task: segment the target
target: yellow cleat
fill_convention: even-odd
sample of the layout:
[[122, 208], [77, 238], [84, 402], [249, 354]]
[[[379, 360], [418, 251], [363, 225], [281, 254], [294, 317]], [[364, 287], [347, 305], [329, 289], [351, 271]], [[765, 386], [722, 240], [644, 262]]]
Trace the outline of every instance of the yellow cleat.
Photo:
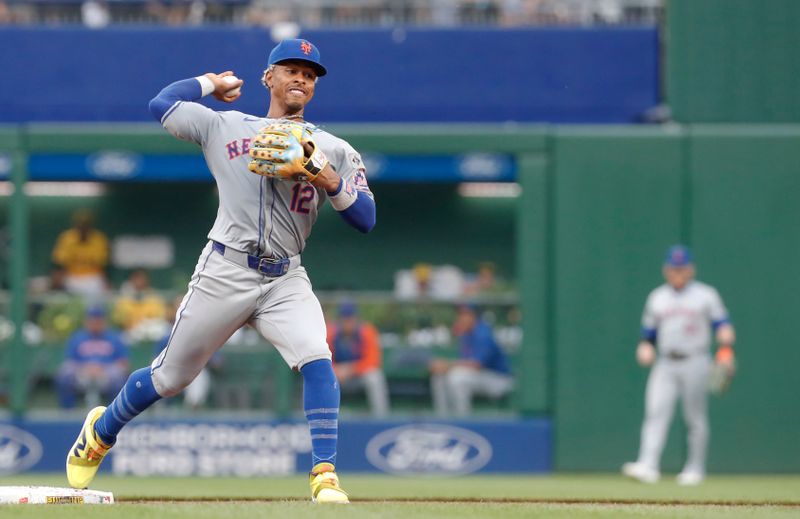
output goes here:
[[313, 467], [310, 476], [310, 484], [312, 496], [312, 502], [320, 503], [349, 504], [348, 494], [341, 489], [339, 485], [339, 480], [333, 464], [329, 463], [319, 463]]
[[111, 447], [104, 444], [94, 435], [94, 424], [102, 415], [107, 408], [103, 406], [97, 406], [88, 413], [79, 435], [69, 452], [66, 461], [67, 478], [71, 487], [78, 489], [87, 488], [96, 474], [100, 464]]

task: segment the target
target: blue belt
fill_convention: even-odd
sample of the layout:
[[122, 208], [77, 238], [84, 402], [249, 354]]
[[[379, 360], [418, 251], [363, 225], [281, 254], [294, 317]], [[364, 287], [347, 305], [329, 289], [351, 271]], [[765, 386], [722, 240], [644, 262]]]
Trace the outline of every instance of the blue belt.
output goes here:
[[[287, 273], [290, 267], [291, 259], [289, 258], [276, 259], [253, 256], [240, 251], [235, 251], [216, 241], [212, 241], [213, 245], [213, 249], [228, 259], [257, 271], [268, 277], [280, 277]], [[244, 265], [243, 257], [246, 257], [246, 265]], [[229, 254], [232, 252], [236, 254]]]

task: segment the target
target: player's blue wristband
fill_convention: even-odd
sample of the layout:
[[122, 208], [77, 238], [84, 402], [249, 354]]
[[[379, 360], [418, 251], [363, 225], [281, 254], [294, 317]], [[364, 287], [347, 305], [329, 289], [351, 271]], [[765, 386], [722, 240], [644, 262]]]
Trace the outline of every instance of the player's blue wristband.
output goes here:
[[657, 335], [657, 330], [654, 328], [649, 328], [643, 327], [641, 331], [641, 338], [650, 342], [653, 343], [655, 342]]
[[726, 318], [715, 321], [712, 322], [712, 327], [715, 332], [719, 327], [720, 327], [725, 324], [729, 324], [730, 323], [730, 319], [729, 318]]
[[346, 222], [353, 227], [363, 233], [368, 233], [374, 226], [376, 222], [376, 208], [374, 200], [365, 193], [358, 191], [356, 200], [348, 207], [339, 213]]
[[198, 77], [174, 82], [166, 87], [154, 98], [149, 103], [149, 108], [151, 113], [161, 124], [172, 108], [180, 101], [194, 101], [200, 99], [204, 94], [204, 89]]

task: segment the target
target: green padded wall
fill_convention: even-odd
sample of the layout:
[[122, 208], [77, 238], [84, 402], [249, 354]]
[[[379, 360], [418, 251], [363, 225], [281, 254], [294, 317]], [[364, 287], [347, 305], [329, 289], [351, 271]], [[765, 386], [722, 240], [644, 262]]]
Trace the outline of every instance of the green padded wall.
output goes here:
[[800, 129], [773, 127], [724, 129], [702, 127], [693, 131], [691, 151], [692, 188], [692, 241], [695, 247], [700, 277], [717, 287], [726, 302], [737, 330], [739, 371], [728, 395], [712, 400], [712, 438], [709, 462], [712, 470], [739, 471], [800, 471], [800, 410], [797, 368], [800, 364], [797, 330], [800, 293]]
[[670, 0], [668, 5], [667, 44], [667, 82], [668, 98], [676, 120], [683, 122], [800, 122], [800, 33], [800, 3], [796, 0]]
[[[555, 462], [559, 470], [613, 470], [636, 456], [646, 374], [635, 362], [634, 353], [639, 334], [641, 312], [647, 293], [661, 283], [660, 265], [665, 246], [680, 239], [683, 184], [680, 135], [646, 130], [566, 129], [557, 131], [551, 156], [554, 182], [554, 292], [553, 307], [555, 362]], [[678, 443], [673, 441], [669, 452], [676, 452]]]
[[[690, 127], [681, 135], [569, 130], [558, 131], [551, 156], [554, 182], [554, 312], [552, 342], [555, 353], [555, 383], [556, 467], [562, 470], [614, 470], [637, 455], [646, 371], [637, 368], [633, 358], [641, 309], [647, 292], [661, 282], [659, 268], [666, 245], [682, 239], [694, 246], [700, 279], [718, 287], [728, 306], [738, 333], [739, 372], [728, 395], [710, 398], [712, 440], [708, 459], [711, 472], [795, 472], [800, 470], [800, 415], [795, 368], [800, 362], [796, 338], [795, 314], [800, 306], [800, 279], [796, 274], [800, 258], [800, 126], [715, 126]], [[679, 470], [685, 456], [685, 432], [678, 408], [661, 468], [668, 472]]]

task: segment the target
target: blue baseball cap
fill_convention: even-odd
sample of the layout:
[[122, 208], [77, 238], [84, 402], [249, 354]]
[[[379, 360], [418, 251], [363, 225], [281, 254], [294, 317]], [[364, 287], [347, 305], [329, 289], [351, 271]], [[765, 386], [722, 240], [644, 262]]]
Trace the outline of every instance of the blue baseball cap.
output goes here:
[[665, 260], [665, 265], [672, 267], [681, 267], [689, 265], [693, 262], [692, 254], [689, 248], [683, 245], [674, 245], [668, 249]]
[[271, 51], [268, 61], [269, 66], [290, 60], [298, 60], [308, 62], [315, 70], [319, 77], [326, 75], [327, 71], [320, 61], [320, 53], [316, 46], [304, 39], [287, 39], [282, 41]]
[[343, 318], [355, 316], [357, 313], [357, 305], [352, 301], [346, 300], [341, 302], [338, 309], [339, 316]]
[[87, 317], [92, 318], [98, 318], [106, 316], [106, 309], [102, 306], [96, 305], [88, 308], [86, 314]]

